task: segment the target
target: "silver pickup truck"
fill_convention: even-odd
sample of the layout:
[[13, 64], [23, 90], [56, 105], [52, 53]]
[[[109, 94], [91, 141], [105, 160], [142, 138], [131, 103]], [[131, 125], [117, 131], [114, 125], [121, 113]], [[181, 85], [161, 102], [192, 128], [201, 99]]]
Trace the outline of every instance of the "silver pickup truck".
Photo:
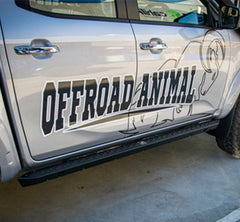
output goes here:
[[22, 186], [31, 185], [145, 149], [168, 142], [206, 131], [215, 136], [220, 148], [239, 159], [240, 152], [240, 35], [237, 29], [239, 24], [239, 10], [231, 0], [15, 0], [0, 0], [0, 157], [1, 182], [17, 177]]

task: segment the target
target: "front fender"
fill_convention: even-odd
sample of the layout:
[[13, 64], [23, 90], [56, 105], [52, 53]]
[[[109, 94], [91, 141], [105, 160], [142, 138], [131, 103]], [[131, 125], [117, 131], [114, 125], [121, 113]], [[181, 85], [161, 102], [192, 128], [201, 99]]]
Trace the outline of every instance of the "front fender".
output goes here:
[[227, 116], [231, 111], [236, 103], [237, 100], [240, 94], [240, 69], [235, 76], [230, 86], [227, 94], [223, 101], [221, 106], [220, 109], [221, 111], [219, 115], [218, 116], [219, 119], [221, 119]]

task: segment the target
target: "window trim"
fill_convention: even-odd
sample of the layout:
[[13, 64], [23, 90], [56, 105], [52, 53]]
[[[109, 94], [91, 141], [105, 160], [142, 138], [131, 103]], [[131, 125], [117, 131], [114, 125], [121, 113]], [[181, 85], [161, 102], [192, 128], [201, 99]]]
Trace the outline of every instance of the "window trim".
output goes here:
[[212, 28], [211, 26], [203, 25], [191, 24], [169, 22], [154, 21], [140, 20], [130, 20], [130, 23], [135, 24], [146, 24], [153, 25], [170, 26], [187, 27], [199, 28], [203, 28], [208, 29]]
[[29, 3], [29, 0], [15, 0], [15, 4], [19, 7], [26, 10], [39, 14], [41, 14], [47, 16], [56, 18], [73, 19], [92, 20], [106, 21], [121, 22], [129, 22], [128, 18], [127, 17], [127, 11], [126, 7], [125, 0], [115, 0], [116, 6], [116, 17], [106, 17], [96, 16], [74, 15], [70, 15], [58, 13], [54, 13], [40, 10], [32, 8]]

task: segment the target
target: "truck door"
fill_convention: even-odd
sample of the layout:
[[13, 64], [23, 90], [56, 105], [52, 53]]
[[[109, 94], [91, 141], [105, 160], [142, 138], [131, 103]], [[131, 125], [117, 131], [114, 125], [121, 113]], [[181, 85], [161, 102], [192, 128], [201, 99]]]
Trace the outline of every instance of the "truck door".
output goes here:
[[126, 135], [120, 132], [126, 129], [128, 118], [126, 113], [131, 103], [136, 73], [136, 63], [135, 40], [130, 24], [127, 19], [124, 1], [114, 0], [99, 1], [95, 0], [84, 1], [78, 0], [73, 1], [69, 0], [54, 1], [48, 0], [33, 0], [15, 1], [3, 0], [1, 4], [0, 14], [7, 52], [21, 120], [30, 153], [33, 159], [38, 161], [57, 156], [95, 149], [106, 143], [125, 137]]
[[230, 46], [228, 34], [226, 30], [214, 30], [211, 28], [210, 9], [209, 1], [191, 0], [138, 0], [129, 2], [128, 8], [132, 11], [128, 13], [132, 18], [131, 22], [136, 38], [137, 43], [138, 67], [138, 74], [136, 82], [136, 87], [130, 113], [129, 127], [127, 133], [138, 133], [174, 125], [212, 116], [218, 109], [223, 94], [229, 66]]

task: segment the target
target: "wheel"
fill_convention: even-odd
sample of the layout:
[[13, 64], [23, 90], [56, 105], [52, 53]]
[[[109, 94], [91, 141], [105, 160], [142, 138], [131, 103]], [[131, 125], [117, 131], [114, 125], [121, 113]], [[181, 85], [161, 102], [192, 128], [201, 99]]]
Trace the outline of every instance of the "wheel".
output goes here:
[[224, 119], [222, 123], [220, 123], [222, 130], [221, 128], [222, 132], [225, 126], [225, 132], [227, 127], [228, 129], [226, 134], [226, 132], [222, 135], [218, 133], [216, 136], [216, 140], [219, 147], [226, 152], [230, 154], [234, 157], [240, 159], [240, 100], [239, 98], [234, 108], [230, 114]]

